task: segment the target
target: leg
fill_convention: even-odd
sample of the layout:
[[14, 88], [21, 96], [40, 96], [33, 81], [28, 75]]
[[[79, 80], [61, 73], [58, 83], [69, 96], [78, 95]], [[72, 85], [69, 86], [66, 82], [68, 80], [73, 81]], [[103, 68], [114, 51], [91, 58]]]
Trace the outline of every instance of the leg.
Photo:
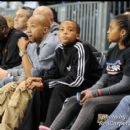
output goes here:
[[7, 77], [1, 80], [0, 83], [0, 88], [7, 84], [7, 83], [15, 81], [13, 79], [13, 75], [12, 77]]
[[8, 103], [10, 99], [10, 98], [15, 90], [16, 84], [13, 82], [7, 84], [1, 88], [0, 89], [0, 116], [2, 116], [4, 112], [7, 107]]
[[[130, 130], [130, 116], [129, 116], [128, 120], [124, 122], [124, 124], [122, 126], [119, 130]], [[130, 115], [130, 114], [129, 114]]]
[[[124, 123], [125, 125], [125, 123], [129, 117], [130, 113], [130, 96], [125, 96], [127, 97], [124, 97], [116, 108], [109, 117], [106, 122], [104, 122], [103, 126], [99, 129], [101, 130], [105, 130], [103, 129], [108, 130], [117, 130], [115, 129], [120, 128], [120, 125]], [[122, 127], [127, 127], [127, 124], [126, 126], [122, 126], [121, 130], [122, 129], [124, 128]], [[126, 130], [125, 128], [124, 130]]]
[[7, 84], [11, 82], [17, 82], [21, 76], [9, 76], [11, 77], [6, 77], [0, 81], [0, 88]]
[[24, 113], [25, 110], [29, 100], [30, 100], [31, 96], [31, 91], [33, 90], [25, 90], [27, 89], [23, 86], [25, 86], [25, 82], [22, 82], [16, 89], [12, 96], [11, 97], [11, 98], [6, 109], [5, 110], [1, 123], [1, 127], [3, 124], [3, 126], [7, 125], [10, 129], [14, 130], [14, 128], [17, 128], [23, 117]]
[[90, 125], [91, 125], [94, 118], [95, 113], [99, 112], [103, 112], [106, 111], [106, 112], [111, 109], [114, 109], [110, 107], [114, 107], [115, 105], [115, 108], [118, 102], [119, 104], [119, 102], [124, 96], [125, 95], [121, 95], [119, 96], [107, 96], [92, 98], [87, 101], [83, 106], [78, 116], [71, 129], [72, 130], [86, 130], [90, 129]]
[[76, 88], [72, 88], [65, 85], [58, 85], [60, 86], [56, 86], [53, 91], [50, 99], [48, 110], [46, 119], [45, 124], [46, 126], [50, 126], [54, 120], [56, 116], [57, 116], [61, 109], [64, 102], [66, 98], [70, 97], [76, 94], [77, 91], [81, 91], [83, 89], [82, 87]]
[[72, 120], [79, 112], [81, 108], [81, 107], [78, 102], [77, 103], [76, 97], [72, 97], [67, 99], [68, 101], [65, 102], [62, 109], [54, 121], [50, 127], [52, 130], [61, 130], [61, 129], [66, 127]]
[[40, 89], [35, 89], [33, 92], [33, 94], [32, 98], [29, 103], [25, 112], [24, 118], [23, 118], [22, 122], [17, 130], [38, 130], [38, 127], [41, 121], [43, 121], [43, 117], [45, 119], [47, 111], [49, 99], [50, 95], [52, 90], [47, 87], [45, 87], [43, 91], [39, 90]]

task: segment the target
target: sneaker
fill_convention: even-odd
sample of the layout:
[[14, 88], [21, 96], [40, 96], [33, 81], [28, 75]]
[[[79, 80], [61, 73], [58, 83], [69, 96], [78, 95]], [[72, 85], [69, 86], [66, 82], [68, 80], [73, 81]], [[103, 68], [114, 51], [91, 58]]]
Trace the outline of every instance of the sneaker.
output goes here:
[[39, 130], [51, 130], [51, 129], [45, 126], [41, 125], [39, 126]]

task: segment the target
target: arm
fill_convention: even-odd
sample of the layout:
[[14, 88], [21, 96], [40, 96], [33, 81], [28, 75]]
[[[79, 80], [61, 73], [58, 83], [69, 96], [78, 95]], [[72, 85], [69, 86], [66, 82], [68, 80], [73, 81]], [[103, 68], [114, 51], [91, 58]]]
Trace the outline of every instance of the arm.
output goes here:
[[[101, 88], [99, 91], [101, 92], [101, 96], [108, 95], [120, 94], [129, 90], [130, 90], [129, 86], [130, 88], [130, 76], [127, 76], [125, 74], [120, 82], [105, 88]], [[99, 90], [93, 90], [92, 92], [94, 97], [97, 96], [99, 95], [97, 95], [98, 91]]]
[[107, 95], [120, 94], [125, 92], [130, 91], [129, 87], [130, 85], [130, 81], [129, 83], [130, 79], [130, 49], [127, 49], [126, 52], [123, 57], [124, 59], [123, 70], [122, 71], [123, 75], [122, 78], [119, 83], [117, 83], [113, 85], [109, 86], [105, 88], [103, 88], [100, 90], [99, 90], [101, 93], [101, 95]]
[[51, 68], [49, 70], [45, 70], [43, 74], [43, 78], [45, 83], [47, 83], [47, 84], [55, 79], [58, 79], [60, 76], [58, 67], [57, 62], [57, 60], [56, 55], [58, 54], [56, 54], [53, 60], [53, 64]]
[[95, 83], [97, 84], [95, 84], [90, 88], [88, 89], [90, 90], [99, 89], [104, 87], [108, 78], [109, 78], [109, 75], [105, 73], [103, 74], [102, 75], [98, 81]]
[[43, 76], [44, 74], [43, 78], [46, 80], [51, 81], [54, 79], [60, 78], [59, 77], [59, 70], [56, 65], [55, 63], [54, 63], [50, 70], [48, 70], [44, 71], [44, 72]]
[[[89, 56], [85, 57], [87, 54], [84, 53], [86, 53], [83, 47], [83, 45], [79, 44], [81, 45], [77, 46], [75, 44], [75, 51], [73, 52], [73, 56], [72, 61], [69, 67], [70, 67], [70, 71], [68, 71], [68, 74], [64, 77], [60, 78], [56, 80], [54, 80], [51, 82], [49, 82], [49, 87], [53, 87], [57, 84], [62, 84], [66, 85], [70, 87], [78, 87], [82, 84], [84, 80], [85, 68], [86, 63], [90, 64], [89, 63]], [[80, 46], [81, 48], [78, 47]]]
[[123, 73], [122, 79], [119, 82], [107, 87], [105, 87], [105, 86], [101, 88], [97, 87], [97, 88], [92, 90], [90, 89], [89, 91], [89, 89], [82, 92], [83, 95], [84, 93], [84, 97], [85, 97], [82, 103], [83, 103], [87, 100], [92, 97], [102, 96], [109, 95], [113, 95], [122, 94], [130, 91], [130, 81], [129, 83], [130, 79], [130, 52], [129, 54], [130, 50], [129, 48], [123, 56], [124, 60], [123, 58], [124, 62], [122, 69], [123, 67], [123, 69], [121, 73]]
[[2, 60], [4, 58], [6, 59], [4, 63], [2, 61], [2, 65], [0, 66], [1, 68], [6, 70], [17, 66], [21, 64], [21, 57], [19, 55], [19, 49], [17, 44], [19, 39], [19, 38], [23, 37], [27, 37], [26, 34], [23, 33], [17, 30], [13, 29], [11, 29], [9, 34], [7, 38], [8, 39], [4, 49], [8, 51], [5, 52], [5, 56], [3, 58], [2, 56]]
[[54, 60], [54, 62], [52, 63], [54, 63], [51, 68], [51, 69], [43, 71], [45, 72], [43, 73], [41, 78], [39, 77], [29, 77], [26, 81], [26, 87], [30, 88], [31, 89], [35, 87], [39, 88], [43, 88], [44, 86], [44, 84], [49, 84], [47, 83], [53, 79], [53, 78], [57, 78], [59, 75], [59, 71], [55, 61], [55, 57]]
[[89, 100], [89, 98], [101, 96], [118, 94], [122, 94], [122, 93], [127, 91], [130, 90], [129, 85], [130, 87], [130, 81], [129, 83], [130, 79], [130, 76], [125, 76], [125, 74], [120, 82], [105, 88], [101, 88], [97, 87], [98, 88], [91, 90], [93, 89], [88, 89], [81, 92], [81, 94], [82, 94], [84, 95], [80, 102], [81, 106], [83, 104], [88, 100]]
[[21, 76], [23, 73], [23, 68], [24, 67], [20, 66], [17, 68], [8, 69], [8, 73], [12, 76]]
[[27, 47], [29, 42], [29, 40], [26, 40], [26, 39], [22, 37], [22, 38], [19, 39], [18, 44], [19, 50], [23, 52], [25, 54], [21, 57], [22, 59], [22, 63], [24, 70], [26, 76], [28, 77], [32, 76], [31, 73], [32, 63], [31, 65], [30, 59], [27, 53], [26, 52]]

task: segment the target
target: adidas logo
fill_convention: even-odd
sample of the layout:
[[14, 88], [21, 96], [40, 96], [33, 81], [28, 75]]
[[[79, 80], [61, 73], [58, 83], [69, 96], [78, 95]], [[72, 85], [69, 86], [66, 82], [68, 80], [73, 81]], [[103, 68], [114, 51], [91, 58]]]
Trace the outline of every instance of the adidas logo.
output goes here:
[[69, 65], [67, 68], [68, 72], [69, 71], [71, 70], [71, 66]]

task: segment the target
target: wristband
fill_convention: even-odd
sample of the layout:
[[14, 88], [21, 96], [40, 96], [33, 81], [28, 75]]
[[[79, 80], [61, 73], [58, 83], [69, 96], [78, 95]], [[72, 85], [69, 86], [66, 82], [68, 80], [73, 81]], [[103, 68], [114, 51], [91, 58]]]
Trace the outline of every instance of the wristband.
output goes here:
[[102, 92], [101, 89], [98, 89], [98, 96], [102, 96]]

